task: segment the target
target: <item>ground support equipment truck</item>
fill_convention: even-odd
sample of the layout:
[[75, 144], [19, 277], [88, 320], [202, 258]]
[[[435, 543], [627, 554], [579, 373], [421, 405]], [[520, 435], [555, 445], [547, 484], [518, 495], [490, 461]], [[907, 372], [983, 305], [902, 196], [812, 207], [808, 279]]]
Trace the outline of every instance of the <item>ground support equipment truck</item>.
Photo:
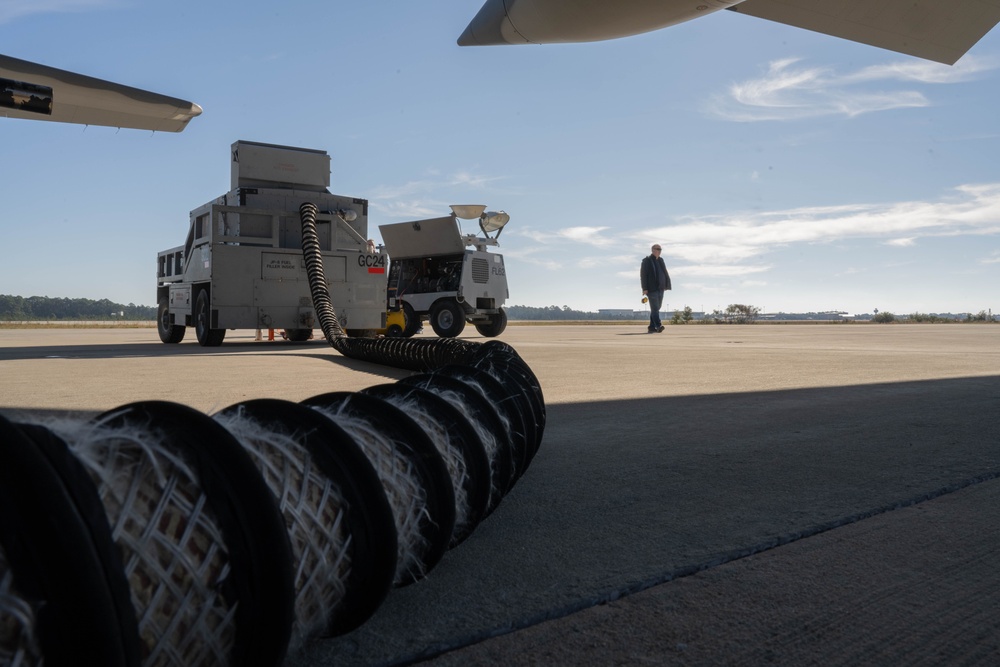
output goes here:
[[[420, 329], [422, 321], [428, 320], [439, 337], [454, 337], [462, 332], [467, 322], [473, 324], [481, 335], [489, 337], [498, 336], [507, 326], [507, 316], [502, 306], [509, 295], [504, 263], [502, 254], [487, 252], [487, 246], [499, 246], [497, 238], [510, 217], [504, 212], [485, 212], [485, 205], [452, 206], [453, 215], [445, 217], [378, 226], [391, 258], [388, 283], [388, 308], [390, 312], [403, 310], [405, 325], [401, 334], [409, 338]], [[481, 235], [461, 233], [459, 218], [479, 220]]]
[[318, 206], [317, 224], [326, 282], [337, 317], [349, 336], [367, 336], [386, 327], [386, 274], [388, 259], [384, 249], [377, 249], [368, 239], [368, 200], [330, 194], [330, 157], [323, 151], [240, 141], [232, 145], [230, 192], [192, 211], [186, 244], [157, 253], [158, 332], [163, 343], [179, 343], [188, 327], [194, 326], [198, 342], [203, 346], [220, 346], [228, 329], [283, 329], [289, 341], [307, 341], [317, 323], [304, 264], [299, 206], [308, 201]]

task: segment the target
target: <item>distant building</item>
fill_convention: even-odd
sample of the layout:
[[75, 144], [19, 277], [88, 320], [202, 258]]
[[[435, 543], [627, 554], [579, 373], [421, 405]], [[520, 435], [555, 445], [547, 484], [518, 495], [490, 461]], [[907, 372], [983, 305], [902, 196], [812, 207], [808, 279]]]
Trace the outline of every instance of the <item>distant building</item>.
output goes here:
[[601, 319], [635, 319], [635, 311], [628, 309], [598, 309], [598, 314]]

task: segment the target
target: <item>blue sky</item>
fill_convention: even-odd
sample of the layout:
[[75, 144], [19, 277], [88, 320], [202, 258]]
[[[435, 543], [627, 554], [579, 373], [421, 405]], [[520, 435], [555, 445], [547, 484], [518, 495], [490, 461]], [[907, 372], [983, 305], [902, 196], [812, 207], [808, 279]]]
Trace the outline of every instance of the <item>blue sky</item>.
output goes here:
[[194, 101], [205, 111], [179, 134], [0, 119], [4, 159], [0, 165], [0, 293], [91, 298], [154, 305], [156, 252], [180, 244], [187, 233], [188, 211], [224, 193], [229, 187], [229, 146], [239, 139], [328, 150], [332, 158], [332, 192], [369, 199], [372, 237], [380, 224], [446, 214], [451, 203], [479, 203], [509, 212], [512, 220], [500, 239], [508, 270], [511, 305], [641, 309], [638, 264], [653, 242], [661, 242], [674, 285], [664, 308], [710, 310], [738, 302], [776, 311], [1000, 312], [1000, 30], [995, 29], [952, 68], [728, 12], [632, 38], [592, 44], [467, 48], [455, 41], [482, 4], [477, 0], [350, 2], [141, 2], [137, 0], [5, 0], [0, 6], [0, 53]]

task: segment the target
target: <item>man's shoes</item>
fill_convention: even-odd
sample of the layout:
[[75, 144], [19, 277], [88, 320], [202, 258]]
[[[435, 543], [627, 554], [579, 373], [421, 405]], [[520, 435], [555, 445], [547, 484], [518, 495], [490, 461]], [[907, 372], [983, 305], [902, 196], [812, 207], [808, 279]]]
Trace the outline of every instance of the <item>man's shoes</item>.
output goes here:
[[660, 333], [664, 331], [665, 327], [662, 325], [661, 325], [656, 329], [657, 333]]
[[651, 328], [651, 327], [647, 329], [647, 333], [651, 334], [652, 333], [656, 333], [658, 332], [657, 329]]

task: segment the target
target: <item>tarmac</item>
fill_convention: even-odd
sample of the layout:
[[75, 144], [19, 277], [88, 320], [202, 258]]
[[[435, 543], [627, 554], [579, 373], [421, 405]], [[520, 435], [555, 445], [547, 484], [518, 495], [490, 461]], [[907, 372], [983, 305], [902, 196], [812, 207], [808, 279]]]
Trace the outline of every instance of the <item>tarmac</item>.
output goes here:
[[[987, 324], [788, 324], [668, 326], [662, 334], [646, 334], [644, 325], [509, 326], [502, 336], [532, 367], [544, 391], [548, 418], [540, 450], [529, 469], [492, 515], [418, 583], [392, 591], [371, 620], [347, 636], [318, 640], [286, 660], [289, 667], [386, 664], [483, 665], [998, 665], [1000, 653], [1000, 326]], [[353, 391], [405, 377], [408, 372], [345, 359], [323, 343], [254, 342], [252, 331], [230, 332], [221, 348], [160, 344], [154, 329], [0, 329], [0, 413], [28, 420], [34, 414], [93, 413], [145, 398], [178, 401], [209, 413], [246, 399], [267, 397], [298, 401], [331, 390]]]

